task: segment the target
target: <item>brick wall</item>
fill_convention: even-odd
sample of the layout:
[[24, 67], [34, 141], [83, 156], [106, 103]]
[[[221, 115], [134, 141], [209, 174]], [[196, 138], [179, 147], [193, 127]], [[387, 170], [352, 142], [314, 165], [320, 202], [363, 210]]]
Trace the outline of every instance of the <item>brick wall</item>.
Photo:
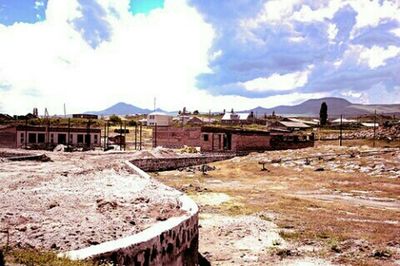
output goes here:
[[14, 128], [3, 128], [5, 129], [0, 129], [0, 148], [16, 148], [17, 143], [16, 145], [17, 140], [16, 139], [16, 129]]
[[181, 148], [185, 145], [188, 146], [197, 147], [201, 146], [201, 130], [199, 127], [189, 128], [164, 127], [163, 127], [157, 127], [156, 131], [153, 128], [153, 144], [157, 144], [155, 145], [170, 148]]
[[249, 151], [266, 150], [271, 149], [270, 142], [271, 138], [272, 137], [268, 135], [248, 134], [233, 134], [232, 137], [232, 150], [235, 151]]
[[229, 159], [234, 157], [233, 153], [232, 154], [210, 155], [194, 157], [188, 157], [166, 158], [155, 158], [139, 159], [131, 160], [130, 162], [138, 167], [144, 171], [150, 172], [159, 171], [173, 170], [178, 168], [204, 164], [217, 161]]

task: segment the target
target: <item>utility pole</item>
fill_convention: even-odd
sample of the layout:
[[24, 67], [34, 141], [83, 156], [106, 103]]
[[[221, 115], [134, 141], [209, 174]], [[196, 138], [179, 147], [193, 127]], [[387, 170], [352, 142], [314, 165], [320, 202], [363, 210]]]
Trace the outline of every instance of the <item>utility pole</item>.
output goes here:
[[153, 134], [154, 142], [154, 148], [158, 147], [157, 146], [157, 123], [155, 123], [154, 128]]
[[119, 137], [120, 141], [119, 140], [120, 147], [120, 151], [122, 151], [122, 140], [123, 136], [122, 131], [122, 120], [120, 123], [120, 139]]
[[342, 123], [343, 115], [341, 115], [340, 118], [340, 132], [339, 141], [339, 145], [342, 146]]
[[104, 123], [104, 130], [103, 135], [104, 133], [103, 137], [104, 141], [103, 139], [104, 150], [105, 152], [106, 148], [106, 137], [107, 123]]
[[135, 150], [137, 150], [137, 130], [138, 132], [137, 128], [137, 124], [135, 124], [134, 135], [135, 135], [134, 138], [135, 146]]
[[67, 150], [70, 151], [70, 143], [71, 129], [70, 118], [68, 118], [68, 134], [67, 139], [68, 137], [67, 144]]
[[142, 125], [140, 122], [139, 133], [139, 150], [142, 150]]
[[375, 147], [376, 132], [376, 124], [377, 116], [376, 118], [377, 114], [375, 109], [374, 119], [374, 123], [373, 132], [374, 130], [373, 137], [373, 147]]

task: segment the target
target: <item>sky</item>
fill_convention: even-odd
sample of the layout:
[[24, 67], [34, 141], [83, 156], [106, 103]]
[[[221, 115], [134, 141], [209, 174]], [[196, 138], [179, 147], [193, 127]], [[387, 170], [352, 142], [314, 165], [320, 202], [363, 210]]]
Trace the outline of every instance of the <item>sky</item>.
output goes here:
[[68, 113], [104, 109], [118, 102], [124, 102], [144, 108], [152, 109], [155, 96], [158, 108], [175, 112], [185, 106], [188, 110], [217, 111], [225, 109], [245, 110], [259, 106], [268, 107], [285, 104], [296, 104], [311, 98], [341, 97], [356, 103], [400, 103], [400, 0], [330, 0], [323, 1], [301, 0], [49, 0], [0, 0], [0, 112], [12, 114], [24, 114], [37, 107], [41, 115], [46, 107], [50, 114], [62, 114], [65, 102]]

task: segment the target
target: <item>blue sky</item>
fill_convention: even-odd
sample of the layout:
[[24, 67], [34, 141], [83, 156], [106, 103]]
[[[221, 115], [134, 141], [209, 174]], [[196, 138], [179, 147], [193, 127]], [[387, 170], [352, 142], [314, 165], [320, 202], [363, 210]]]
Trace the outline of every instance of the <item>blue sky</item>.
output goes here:
[[[23, 98], [30, 110], [33, 105], [41, 107], [52, 101], [55, 110], [59, 110], [62, 103], [70, 101], [66, 91], [75, 90], [87, 96], [102, 92], [105, 97], [90, 102], [78, 101], [67, 104], [74, 110], [102, 109], [118, 101], [124, 101], [143, 107], [152, 107], [153, 98], [157, 97], [161, 108], [175, 110], [185, 105], [201, 110], [246, 109], [261, 105], [267, 107], [282, 104], [295, 104], [307, 99], [328, 96], [342, 97], [356, 103], [400, 103], [400, 7], [398, 1], [383, 0], [369, 1], [345, 0], [316, 1], [306, 0], [238, 0], [226, 1], [204, 0], [22, 0], [0, 0], [0, 36], [4, 41], [0, 46], [0, 54], [4, 59], [0, 64], [0, 112], [25, 112], [24, 108], [9, 104], [16, 98]], [[12, 64], [22, 53], [28, 66], [20, 67]], [[135, 97], [139, 92], [143, 97]]]

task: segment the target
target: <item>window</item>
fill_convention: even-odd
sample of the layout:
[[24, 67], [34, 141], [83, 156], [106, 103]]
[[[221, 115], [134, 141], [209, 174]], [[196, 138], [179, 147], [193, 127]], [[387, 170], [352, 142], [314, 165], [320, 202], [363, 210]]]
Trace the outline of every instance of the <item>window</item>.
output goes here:
[[59, 132], [58, 137], [58, 144], [66, 144], [67, 136], [66, 134], [60, 134]]
[[20, 140], [21, 144], [24, 143], [25, 139], [24, 138], [24, 133], [20, 133]]
[[155, 115], [151, 115], [150, 114], [149, 119], [155, 119]]
[[94, 136], [94, 143], [97, 144], [98, 144], [98, 136], [96, 133]]
[[203, 136], [203, 140], [206, 141], [210, 140], [209, 139], [209, 135], [208, 134], [204, 134]]
[[77, 137], [77, 142], [78, 144], [82, 144], [84, 139], [83, 134], [78, 134]]
[[28, 139], [29, 143], [36, 143], [37, 141], [37, 137], [36, 133], [29, 133], [28, 135]]
[[50, 135], [51, 141], [51, 143], [54, 143], [54, 134], [52, 134]]
[[38, 138], [37, 142], [40, 143], [45, 143], [45, 134], [43, 133], [38, 133]]

